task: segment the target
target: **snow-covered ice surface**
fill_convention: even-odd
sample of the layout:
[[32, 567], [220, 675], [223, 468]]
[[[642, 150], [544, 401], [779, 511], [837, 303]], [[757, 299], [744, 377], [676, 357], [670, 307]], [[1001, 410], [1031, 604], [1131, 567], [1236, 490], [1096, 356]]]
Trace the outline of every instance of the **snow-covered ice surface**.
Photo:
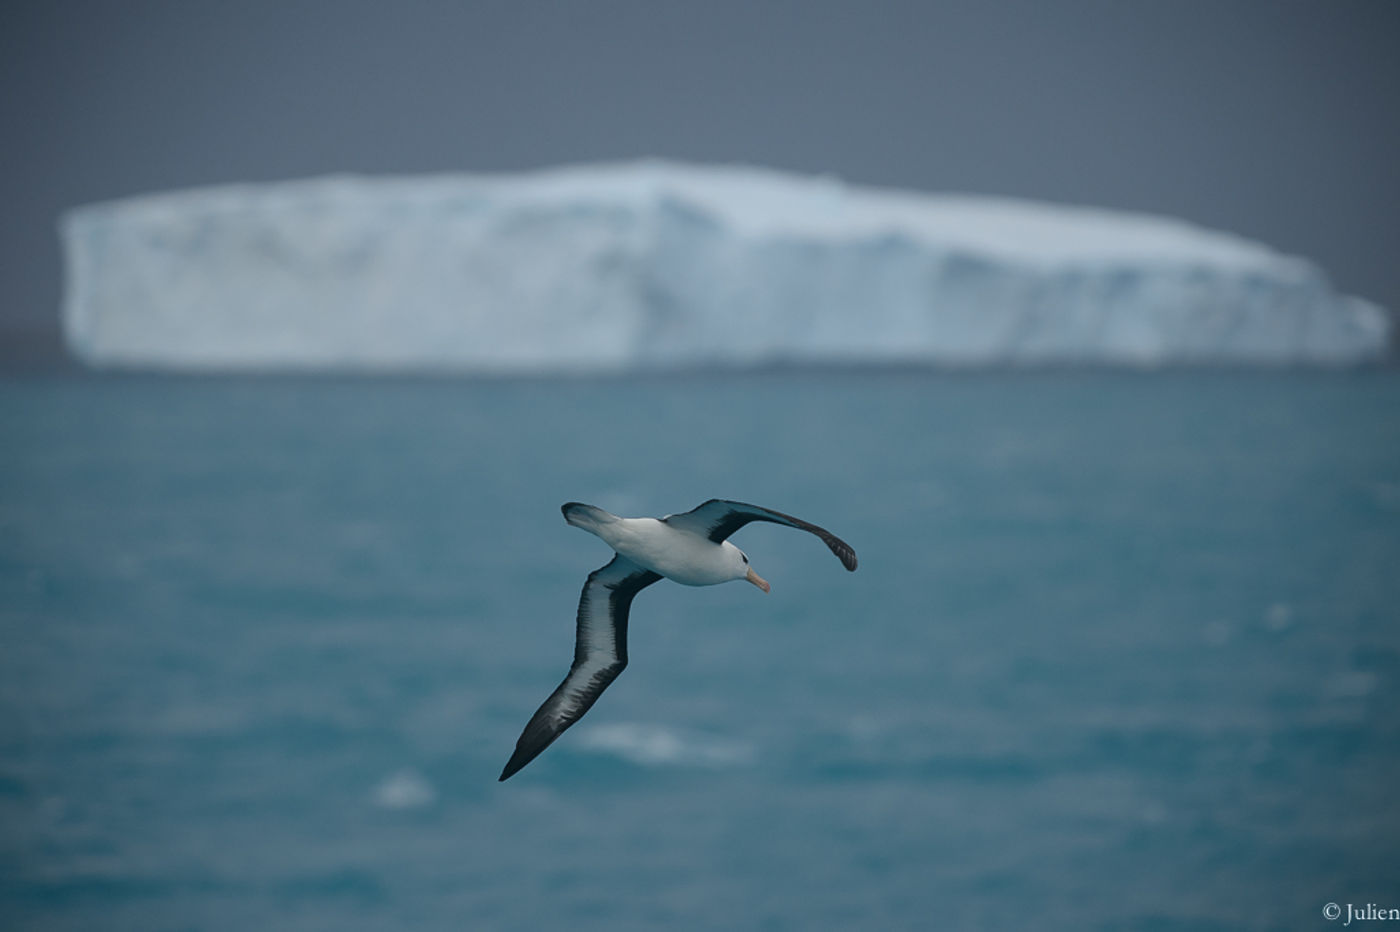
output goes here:
[[1336, 293], [1318, 267], [1248, 240], [1159, 217], [968, 196], [943, 196], [853, 187], [836, 180], [741, 167], [707, 167], [647, 161], [513, 174], [373, 178], [350, 176], [172, 192], [77, 208], [62, 220], [67, 268], [64, 320], [68, 343], [81, 358], [95, 365], [184, 369], [327, 369], [491, 372], [616, 371], [781, 362], [920, 363], [955, 365], [1095, 363], [1146, 365], [1185, 363], [1346, 364], [1379, 358], [1386, 351], [1390, 317], [1374, 304]]

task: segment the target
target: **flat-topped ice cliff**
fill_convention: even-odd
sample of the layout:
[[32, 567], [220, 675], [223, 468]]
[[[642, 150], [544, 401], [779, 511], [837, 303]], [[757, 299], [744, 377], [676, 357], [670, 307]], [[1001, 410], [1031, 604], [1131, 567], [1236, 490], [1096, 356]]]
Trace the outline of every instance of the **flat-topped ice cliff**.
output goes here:
[[78, 208], [62, 220], [67, 269], [64, 317], [68, 345], [84, 360], [100, 366], [222, 370], [321, 369], [492, 372], [656, 370], [677, 366], [740, 366], [779, 362], [928, 363], [954, 365], [1097, 363], [1143, 365], [1186, 363], [1345, 364], [1380, 358], [1386, 350], [1390, 318], [1375, 305], [1336, 293], [1317, 267], [1250, 241], [1163, 218], [968, 196], [938, 196], [848, 186], [836, 180], [754, 169], [639, 162], [513, 174], [373, 178], [349, 176], [163, 193]]

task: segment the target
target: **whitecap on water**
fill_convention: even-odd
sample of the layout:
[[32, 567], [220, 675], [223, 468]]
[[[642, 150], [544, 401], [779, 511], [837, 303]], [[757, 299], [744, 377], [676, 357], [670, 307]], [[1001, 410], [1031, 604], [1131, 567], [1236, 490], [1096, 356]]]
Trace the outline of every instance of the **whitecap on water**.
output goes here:
[[642, 766], [688, 766], [721, 767], [741, 763], [751, 758], [751, 749], [744, 743], [679, 731], [663, 726], [638, 723], [619, 723], [592, 727], [579, 736], [576, 746], [588, 752], [611, 754]]
[[1370, 695], [1375, 689], [1378, 683], [1378, 678], [1374, 673], [1363, 671], [1352, 670], [1335, 675], [1327, 681], [1327, 691], [1331, 696], [1341, 698], [1361, 698]]
[[404, 769], [394, 773], [383, 780], [375, 789], [373, 794], [375, 803], [383, 808], [399, 810], [421, 808], [432, 804], [437, 798], [436, 790], [418, 773], [411, 769]]
[[1285, 602], [1278, 602], [1271, 605], [1267, 610], [1264, 617], [1265, 624], [1268, 629], [1275, 632], [1280, 632], [1285, 630], [1293, 624], [1295, 612], [1292, 606]]

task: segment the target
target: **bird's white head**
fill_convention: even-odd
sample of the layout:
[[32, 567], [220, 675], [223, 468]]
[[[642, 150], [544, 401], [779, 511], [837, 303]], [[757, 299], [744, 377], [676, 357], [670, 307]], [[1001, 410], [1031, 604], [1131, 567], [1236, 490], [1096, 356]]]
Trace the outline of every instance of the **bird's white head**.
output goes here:
[[744, 579], [767, 593], [771, 590], [770, 584], [756, 573], [752, 568], [746, 555], [739, 549], [726, 541], [723, 546], [735, 579]]

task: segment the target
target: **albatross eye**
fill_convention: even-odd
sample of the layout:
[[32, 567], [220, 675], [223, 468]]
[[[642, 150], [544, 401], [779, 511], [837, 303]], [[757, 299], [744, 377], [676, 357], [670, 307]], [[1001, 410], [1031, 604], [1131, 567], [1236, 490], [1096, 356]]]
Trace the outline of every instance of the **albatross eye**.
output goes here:
[[748, 562], [747, 556], [741, 553], [741, 557], [744, 563], [748, 564], [749, 560]]

